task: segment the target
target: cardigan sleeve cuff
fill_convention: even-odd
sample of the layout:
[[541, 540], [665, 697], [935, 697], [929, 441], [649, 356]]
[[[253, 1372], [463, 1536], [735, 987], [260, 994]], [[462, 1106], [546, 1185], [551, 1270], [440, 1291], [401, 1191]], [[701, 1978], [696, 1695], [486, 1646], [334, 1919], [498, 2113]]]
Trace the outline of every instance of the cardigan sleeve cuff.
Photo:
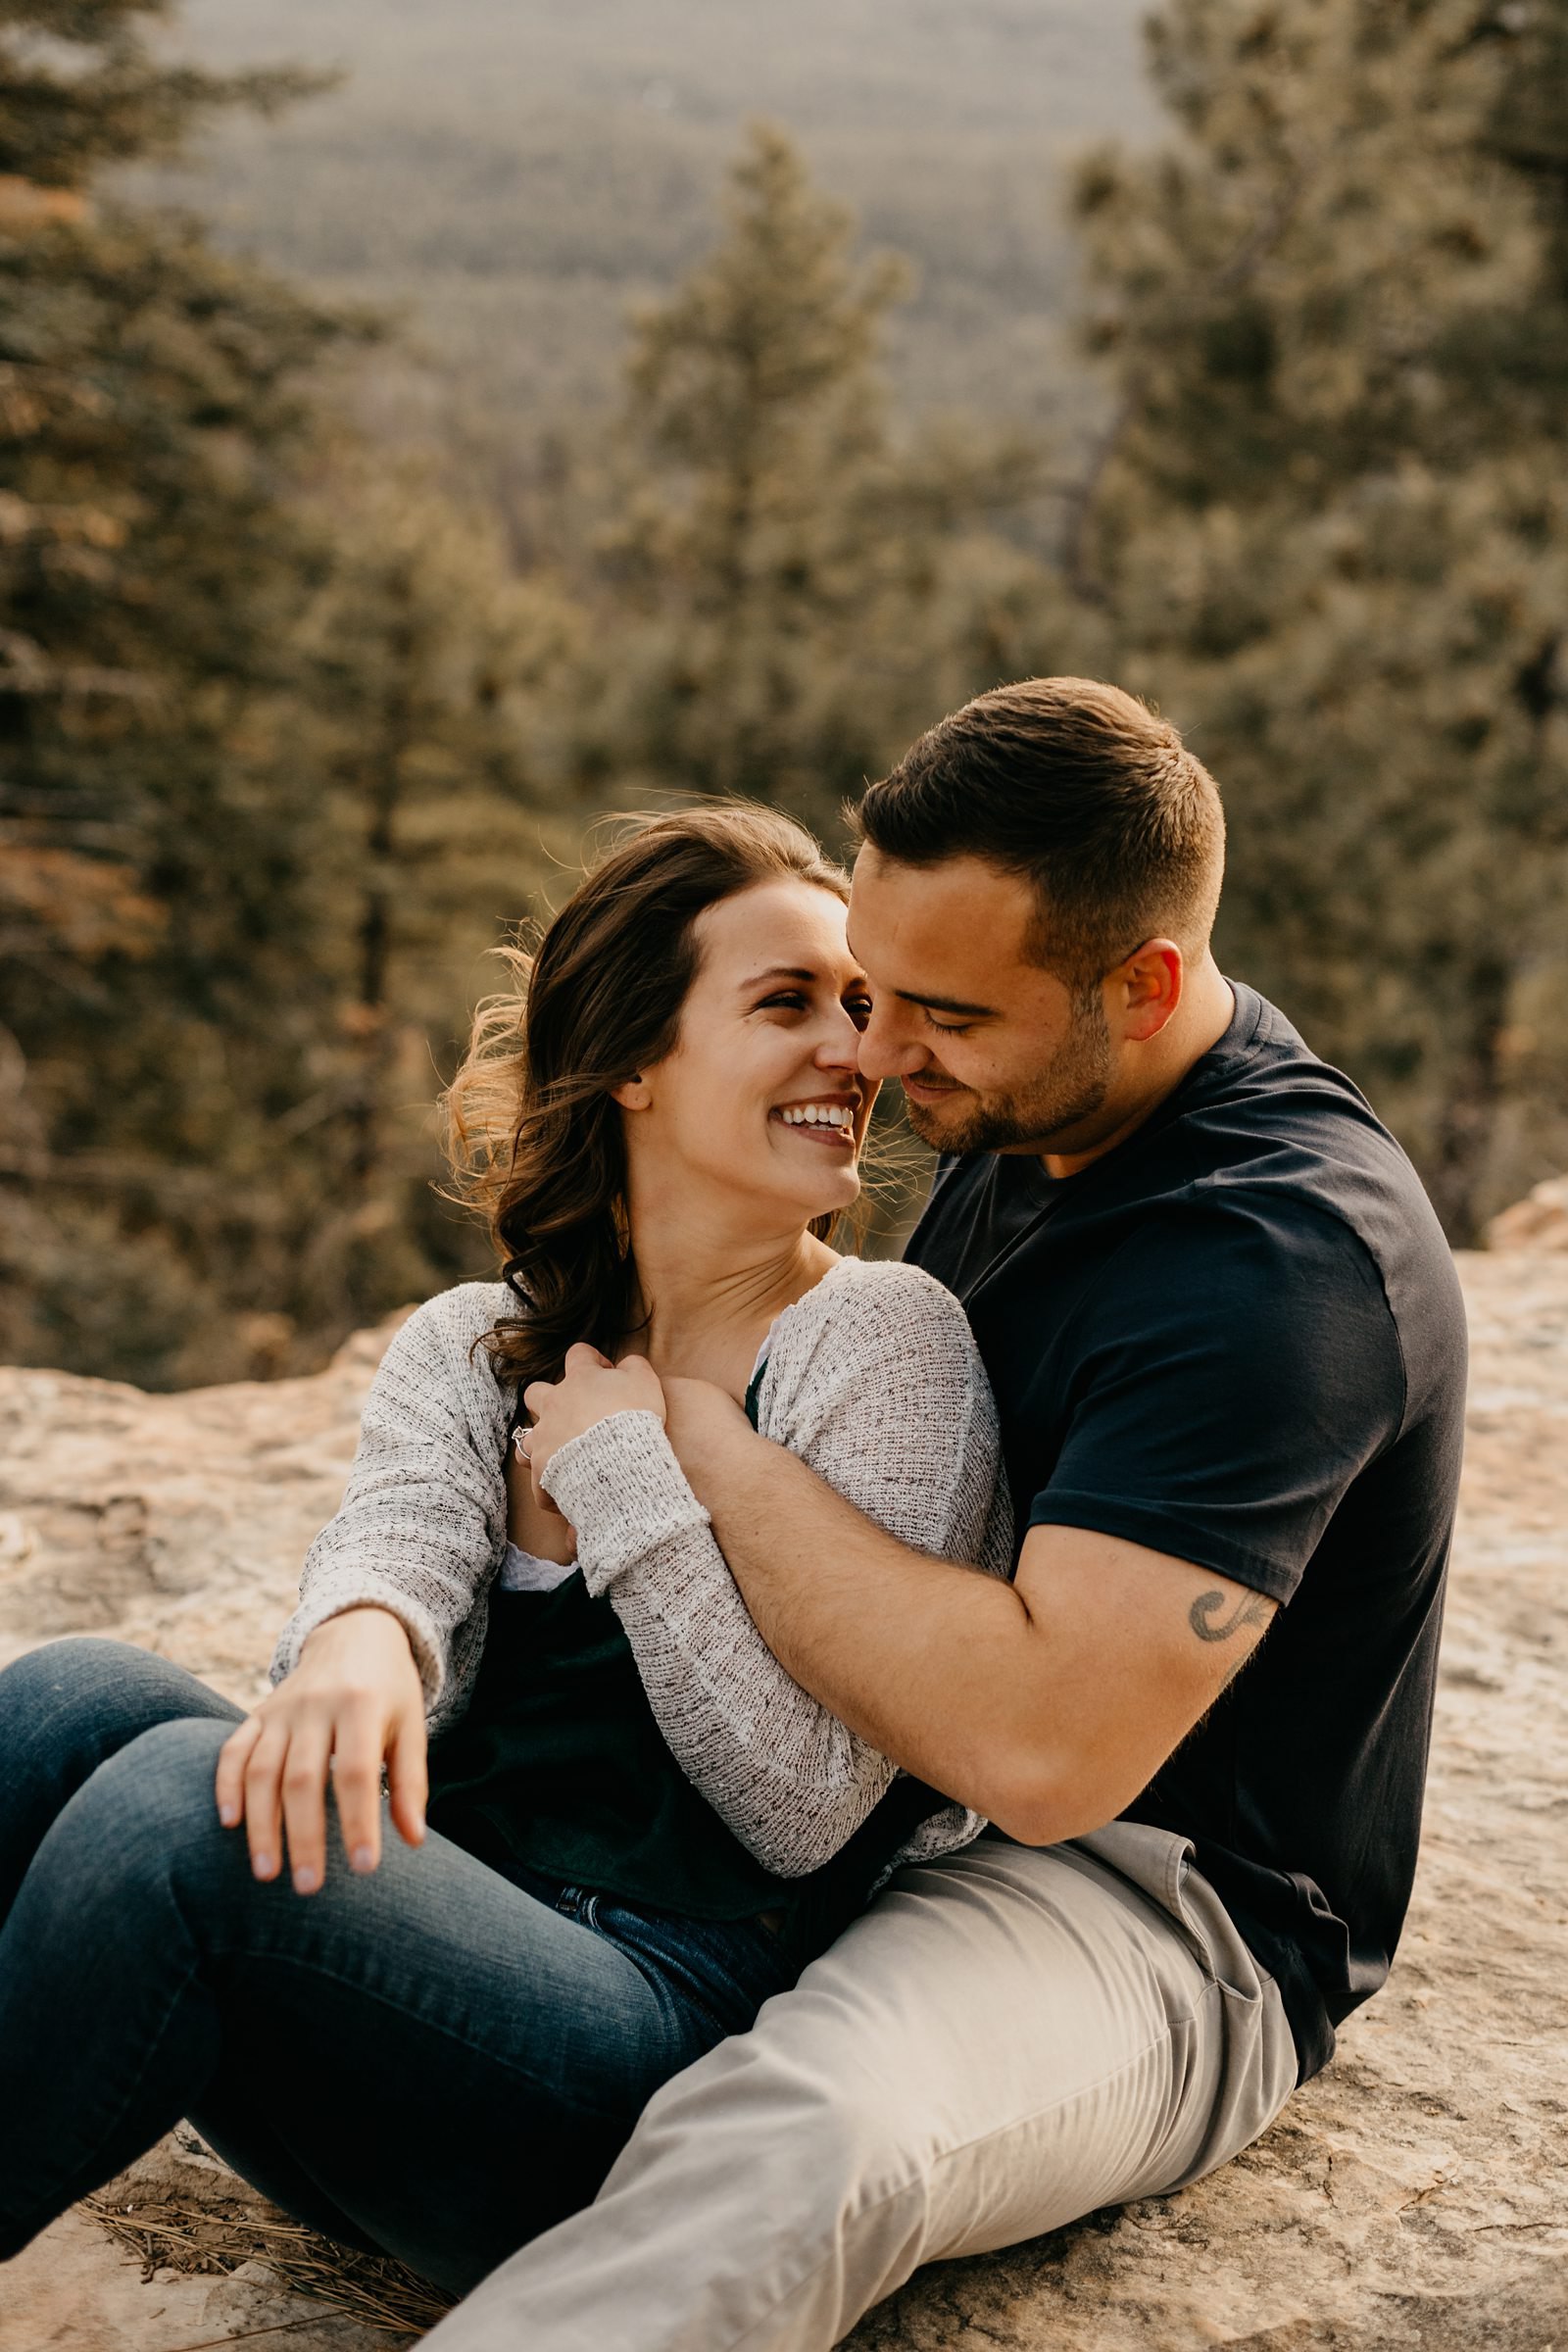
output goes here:
[[687, 1482], [656, 1413], [630, 1409], [609, 1416], [561, 1447], [552, 1458], [540, 1483], [576, 1533], [579, 1566], [589, 1591], [598, 1595], [638, 1560], [676, 1538], [709, 1528], [709, 1516]]

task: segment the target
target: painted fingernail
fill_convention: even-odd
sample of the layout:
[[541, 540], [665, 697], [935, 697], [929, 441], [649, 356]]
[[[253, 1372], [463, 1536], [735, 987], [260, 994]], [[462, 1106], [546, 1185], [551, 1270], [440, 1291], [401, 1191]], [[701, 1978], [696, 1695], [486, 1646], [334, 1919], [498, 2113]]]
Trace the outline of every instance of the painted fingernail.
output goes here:
[[295, 1891], [301, 1894], [310, 1894], [316, 1890], [319, 1883], [319, 1874], [314, 1866], [301, 1866], [296, 1868], [293, 1874], [293, 1883]]
[[353, 1848], [350, 1859], [352, 1868], [358, 1873], [369, 1873], [374, 1867], [374, 1856], [371, 1848], [365, 1843]]
[[273, 1875], [274, 1865], [270, 1855], [264, 1852], [258, 1852], [253, 1857], [252, 1867], [254, 1876], [259, 1879], [269, 1879]]
[[220, 1819], [222, 1826], [231, 1828], [237, 1824], [239, 1817], [238, 1807], [230, 1802], [220, 1806]]

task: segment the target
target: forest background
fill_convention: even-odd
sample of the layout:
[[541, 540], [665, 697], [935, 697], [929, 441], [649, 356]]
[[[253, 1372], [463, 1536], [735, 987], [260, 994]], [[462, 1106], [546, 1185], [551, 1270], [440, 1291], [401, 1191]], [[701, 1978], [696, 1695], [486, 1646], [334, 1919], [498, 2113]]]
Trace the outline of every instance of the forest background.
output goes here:
[[1411, 1151], [1456, 1243], [1568, 1155], [1568, 0], [1166, 0], [1142, 29], [1130, 0], [804, 0], [780, 15], [705, 0], [450, 0], [438, 11], [375, 0], [0, 0], [0, 1357], [172, 1386], [310, 1368], [353, 1326], [488, 1263], [484, 1242], [438, 1200], [433, 1106], [497, 938], [565, 895], [595, 817], [697, 792], [775, 800], [841, 840], [841, 804], [945, 708], [1003, 678], [1068, 669], [1114, 677], [1159, 702], [1220, 778], [1232, 834], [1220, 954], [1361, 1082]]

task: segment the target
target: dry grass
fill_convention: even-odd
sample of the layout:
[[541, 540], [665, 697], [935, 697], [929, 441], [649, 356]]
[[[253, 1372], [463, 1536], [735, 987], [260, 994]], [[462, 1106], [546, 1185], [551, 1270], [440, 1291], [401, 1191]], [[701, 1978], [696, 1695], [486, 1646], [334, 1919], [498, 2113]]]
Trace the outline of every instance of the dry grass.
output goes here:
[[452, 2299], [398, 2262], [341, 2248], [312, 2230], [280, 2216], [274, 2220], [237, 2207], [232, 2211], [167, 2198], [127, 2210], [101, 2194], [83, 2199], [83, 2208], [125, 2249], [141, 2261], [144, 2278], [164, 2269], [186, 2275], [228, 2275], [250, 2261], [264, 2262], [284, 2288], [406, 2341], [415, 2341], [450, 2309]]

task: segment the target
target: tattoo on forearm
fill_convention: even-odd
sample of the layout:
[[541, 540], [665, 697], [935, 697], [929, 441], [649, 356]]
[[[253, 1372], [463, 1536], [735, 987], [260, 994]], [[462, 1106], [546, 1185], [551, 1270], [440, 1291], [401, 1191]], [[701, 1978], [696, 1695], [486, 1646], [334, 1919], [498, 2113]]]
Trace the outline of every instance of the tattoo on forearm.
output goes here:
[[1225, 1606], [1225, 1594], [1217, 1590], [1212, 1590], [1197, 1596], [1189, 1612], [1189, 1621], [1194, 1632], [1200, 1640], [1211, 1643], [1227, 1641], [1243, 1628], [1268, 1625], [1271, 1613], [1269, 1603], [1263, 1595], [1254, 1592], [1238, 1601], [1230, 1615], [1221, 1621], [1218, 1614]]

